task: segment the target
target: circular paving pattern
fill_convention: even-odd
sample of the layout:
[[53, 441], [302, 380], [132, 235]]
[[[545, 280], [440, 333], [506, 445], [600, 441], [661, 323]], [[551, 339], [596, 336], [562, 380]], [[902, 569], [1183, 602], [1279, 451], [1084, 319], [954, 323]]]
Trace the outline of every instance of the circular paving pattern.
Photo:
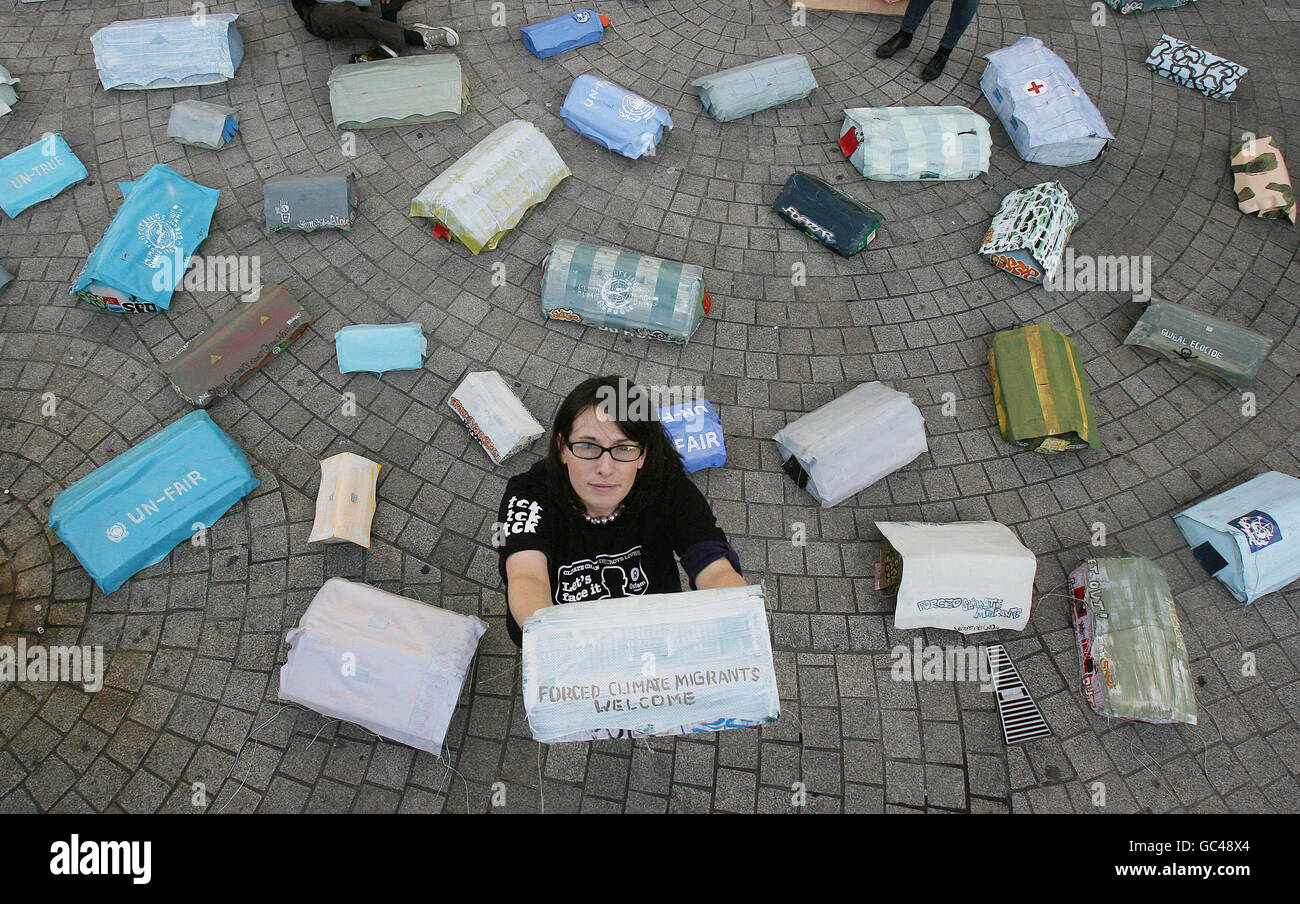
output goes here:
[[[363, 45], [309, 37], [286, 0], [209, 3], [208, 12], [237, 12], [247, 54], [234, 80], [222, 85], [139, 93], [101, 89], [88, 37], [111, 20], [190, 12], [189, 3], [50, 0], [0, 12], [0, 61], [22, 79], [19, 104], [0, 123], [0, 155], [58, 130], [90, 170], [89, 180], [0, 225], [0, 259], [18, 278], [0, 297], [0, 586], [1, 641], [103, 645], [107, 666], [103, 690], [34, 681], [0, 687], [0, 811], [484, 811], [501, 782], [507, 811], [791, 811], [795, 783], [807, 788], [807, 810], [1092, 811], [1101, 781], [1108, 811], [1300, 811], [1300, 589], [1274, 593], [1245, 608], [1200, 570], [1169, 515], [1268, 468], [1300, 475], [1300, 271], [1296, 228], [1239, 214], [1231, 190], [1226, 147], [1248, 130], [1296, 148], [1300, 12], [1281, 3], [1209, 2], [1095, 23], [1090, 3], [985, 3], [938, 81], [919, 81], [948, 11], [937, 4], [910, 49], [882, 62], [871, 51], [897, 28], [896, 18], [808, 11], [805, 26], [778, 0], [621, 0], [600, 7], [615, 23], [600, 43], [539, 62], [519, 46], [520, 9], [493, 28], [489, 4], [410, 3], [400, 18], [457, 27], [472, 109], [458, 121], [357, 133], [351, 157], [330, 117], [327, 75]], [[728, 466], [695, 475], [751, 575], [767, 585], [783, 717], [773, 725], [700, 737], [537, 747], [527, 729], [490, 532], [506, 478], [538, 460], [535, 448], [495, 469], [443, 402], [465, 371], [497, 369], [544, 422], [572, 386], [591, 374], [620, 373], [648, 384], [704, 386], [727, 429]], [[161, 162], [222, 193], [204, 255], [257, 255], [263, 284], [286, 283], [315, 316], [307, 335], [209, 412], [246, 450], [262, 485], [208, 532], [105, 597], [44, 524], [53, 498], [76, 479], [188, 411], [156, 364], [237, 301], [229, 292], [178, 292], [168, 313], [135, 320], [81, 306], [66, 290], [121, 201], [116, 186]], [[441, 760], [276, 700], [285, 635], [329, 576], [350, 577], [489, 621]], [[998, 519], [1038, 555], [1037, 599], [1026, 631], [1000, 634], [1054, 733], [1022, 747], [1005, 748], [993, 699], [971, 683], [890, 681], [891, 649], [898, 643], [962, 643], [949, 631], [895, 632], [890, 599], [872, 589], [880, 520]], [[935, 184], [864, 182], [835, 146], [844, 106], [958, 103], [994, 119], [977, 86], [986, 54], [1028, 33], [1041, 38], [1070, 64], [1118, 138], [1097, 161], [1065, 169], [1023, 163], [996, 121], [991, 172], [972, 181]], [[1141, 309], [1125, 292], [1052, 292], [997, 271], [974, 252], [1006, 193], [1055, 178], [1067, 188], [1082, 220], [1069, 242], [1077, 254], [1150, 256], [1155, 295], [1248, 324], [1275, 340], [1247, 417], [1240, 392], [1120, 344]], [[1178, 599], [1202, 716], [1198, 727], [1111, 724], [1085, 707], [1062, 587], [1100, 521], [1109, 540], [1160, 563]], [[539, 261], [557, 238], [589, 239], [704, 266], [713, 310], [687, 347], [632, 339], [539, 317]], [[910, 394], [925, 414], [930, 452], [856, 497], [825, 511], [781, 474], [773, 434], [786, 423], [866, 380], [883, 380]], [[497, 126], [517, 117], [537, 124], [574, 172], [493, 251], [473, 256], [406, 216], [411, 197]], [[1080, 343], [1106, 450], [1048, 456], [1012, 452], [998, 435], [986, 363], [993, 331], [1046, 319]], [[675, 125], [655, 157], [631, 162], [564, 128], [556, 114], [574, 76], [594, 71], [670, 109]], [[841, 186], [883, 213], [886, 225], [866, 253], [842, 260], [785, 225], [768, 206], [794, 168]], [[724, 125], [702, 114], [692, 78], [780, 52], [806, 55], [821, 86], [809, 98]], [[307, 546], [321, 457], [349, 449], [384, 463], [371, 549]], [[351, 232], [265, 235], [261, 183], [277, 174], [357, 172], [361, 211]], [[345, 324], [420, 320], [431, 343], [423, 371], [339, 375], [330, 337]], [[1252, 68], [1231, 102], [1213, 101], [1146, 70], [1141, 60], [1165, 31]], [[219, 153], [183, 147], [164, 137], [170, 104], [191, 97], [237, 107], [241, 135]], [[555, 0], [528, 6], [532, 21], [573, 8]], [[790, 543], [795, 523], [806, 525], [807, 545]]]

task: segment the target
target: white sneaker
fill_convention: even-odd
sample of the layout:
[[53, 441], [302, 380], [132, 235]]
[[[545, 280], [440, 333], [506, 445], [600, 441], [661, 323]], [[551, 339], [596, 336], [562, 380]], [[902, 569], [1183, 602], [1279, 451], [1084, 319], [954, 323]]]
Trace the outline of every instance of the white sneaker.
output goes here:
[[453, 47], [459, 45], [459, 35], [455, 30], [449, 27], [435, 27], [422, 24], [414, 24], [408, 27], [423, 36], [425, 49], [433, 49], [439, 47]]

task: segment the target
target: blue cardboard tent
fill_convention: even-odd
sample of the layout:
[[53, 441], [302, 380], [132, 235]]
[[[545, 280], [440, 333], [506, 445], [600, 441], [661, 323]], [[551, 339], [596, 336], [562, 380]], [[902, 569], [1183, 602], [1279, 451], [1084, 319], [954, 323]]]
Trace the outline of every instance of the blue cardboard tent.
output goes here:
[[398, 324], [367, 324], [344, 327], [335, 333], [336, 352], [340, 373], [363, 371], [379, 374], [391, 370], [421, 370], [427, 349], [427, 341], [418, 321]]
[[706, 468], [721, 467], [727, 462], [724, 435], [718, 414], [709, 401], [701, 399], [694, 402], [687, 402], [666, 406], [659, 410], [659, 419], [674, 446], [682, 456], [687, 474]]
[[541, 60], [563, 52], [597, 42], [603, 37], [604, 28], [611, 24], [608, 18], [590, 9], [581, 9], [521, 28], [521, 36], [525, 48]]
[[136, 573], [165, 559], [173, 548], [202, 529], [209, 528], [238, 501], [259, 486], [242, 450], [202, 409], [187, 414], [74, 483], [57, 497], [50, 509], [49, 524], [106, 595], [112, 593]]
[[1277, 471], [1270, 471], [1200, 503], [1175, 516], [1175, 522], [1205, 570], [1224, 583], [1237, 600], [1247, 604], [1300, 578], [1300, 479]]
[[208, 233], [220, 191], [192, 183], [165, 164], [156, 164], [139, 181], [119, 184], [126, 197], [68, 293], [94, 306], [117, 312], [148, 312], [169, 308], [172, 295], [183, 276], [189, 259]]
[[728, 122], [769, 108], [805, 98], [818, 86], [807, 59], [798, 54], [785, 54], [735, 67], [695, 79], [690, 85], [697, 88], [701, 102], [707, 112], [719, 122]]
[[85, 179], [89, 173], [60, 134], [52, 134], [0, 160], [0, 207], [9, 217], [16, 217], [27, 208], [56, 196], [65, 189]]
[[654, 155], [662, 139], [665, 128], [671, 129], [674, 122], [666, 109], [617, 84], [585, 73], [574, 80], [559, 114], [566, 125], [604, 147], [635, 160], [645, 154]]

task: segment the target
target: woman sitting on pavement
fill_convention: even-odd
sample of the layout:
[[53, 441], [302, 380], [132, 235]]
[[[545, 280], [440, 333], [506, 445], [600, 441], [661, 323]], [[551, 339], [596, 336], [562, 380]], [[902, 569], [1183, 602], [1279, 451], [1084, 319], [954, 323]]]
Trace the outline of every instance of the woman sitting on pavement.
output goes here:
[[420, 24], [402, 26], [396, 22], [397, 13], [409, 0], [364, 0], [358, 3], [347, 0], [292, 0], [293, 6], [309, 33], [326, 40], [366, 38], [376, 40], [386, 56], [398, 56], [396, 48], [409, 47], [432, 49], [439, 47], [455, 47], [460, 41], [456, 31], [448, 27], [436, 27]]
[[638, 408], [625, 397], [642, 390], [634, 386], [619, 399], [620, 377], [608, 376], [584, 380], [564, 399], [556, 413], [545, 459], [509, 481], [499, 509], [499, 569], [507, 588], [507, 628], [516, 645], [522, 642], [521, 624], [538, 610], [557, 604], [682, 591], [677, 565], [679, 559], [693, 589], [745, 586], [738, 559], [700, 490], [686, 477], [682, 460], [657, 419], [619, 418]]

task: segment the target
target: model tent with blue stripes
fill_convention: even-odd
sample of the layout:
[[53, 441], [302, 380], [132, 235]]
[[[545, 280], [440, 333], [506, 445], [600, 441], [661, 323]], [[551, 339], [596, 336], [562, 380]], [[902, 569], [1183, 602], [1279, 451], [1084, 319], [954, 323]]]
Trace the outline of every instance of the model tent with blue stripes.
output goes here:
[[244, 51], [242, 39], [235, 25], [238, 15], [224, 13], [117, 21], [99, 30], [90, 38], [100, 79], [104, 89], [153, 89], [212, 84], [232, 79], [242, 60]]
[[242, 449], [201, 409], [187, 414], [74, 483], [56, 498], [50, 509], [49, 524], [105, 594], [113, 593], [135, 573], [165, 559], [178, 544], [190, 539], [198, 530], [212, 527], [225, 512], [259, 486]]
[[915, 107], [846, 108], [839, 143], [842, 151], [856, 169], [866, 178], [879, 181], [935, 181], [972, 179], [988, 171], [991, 151], [989, 122], [968, 108], [957, 106], [921, 106]]
[[1238, 601], [1249, 604], [1300, 579], [1300, 479], [1277, 471], [1270, 471], [1189, 508], [1173, 518], [1197, 558], [1207, 572], [1220, 580]]
[[998, 116], [1021, 157], [1028, 162], [1059, 166], [1069, 166], [1096, 159], [1114, 138], [1100, 112], [1085, 93], [1079, 81], [1068, 65], [1037, 38], [1023, 35], [1016, 43], [985, 55], [989, 63], [980, 81], [980, 88]]
[[540, 609], [523, 624], [522, 652], [523, 700], [532, 736], [544, 744], [626, 737], [694, 734], [761, 725], [779, 718], [780, 703], [762, 587], [757, 585], [569, 603]]

